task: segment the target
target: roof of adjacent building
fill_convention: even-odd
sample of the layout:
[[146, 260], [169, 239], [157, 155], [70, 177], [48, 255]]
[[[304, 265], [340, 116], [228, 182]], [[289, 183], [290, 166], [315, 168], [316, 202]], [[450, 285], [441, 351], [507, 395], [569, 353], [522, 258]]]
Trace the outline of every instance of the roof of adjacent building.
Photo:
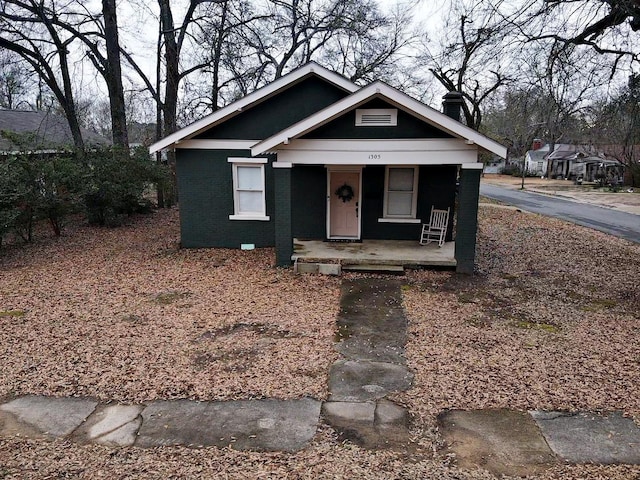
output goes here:
[[[73, 147], [74, 143], [68, 123], [65, 118], [49, 112], [17, 110], [0, 110], [0, 152], [12, 152], [28, 150], [58, 150], [69, 147]], [[112, 142], [96, 133], [86, 129], [82, 129], [83, 138], [86, 145], [108, 145]], [[17, 134], [23, 137], [19, 142], [13, 141], [7, 133]]]

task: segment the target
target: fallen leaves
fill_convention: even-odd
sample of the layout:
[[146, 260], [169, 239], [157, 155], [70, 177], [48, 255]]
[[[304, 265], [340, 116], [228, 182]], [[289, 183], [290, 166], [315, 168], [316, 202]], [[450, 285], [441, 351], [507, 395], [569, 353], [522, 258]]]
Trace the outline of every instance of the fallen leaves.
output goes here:
[[295, 398], [303, 396], [326, 397], [326, 372], [336, 356], [333, 350], [334, 319], [339, 305], [339, 282], [337, 278], [294, 275], [291, 271], [273, 268], [273, 249], [248, 251], [217, 249], [181, 250], [177, 248], [178, 227], [177, 211], [160, 211], [149, 217], [138, 217], [132, 225], [112, 230], [88, 227], [78, 228], [71, 237], [8, 250], [0, 259], [0, 362], [0, 394], [90, 395], [103, 400], [142, 402], [158, 398], [190, 398], [202, 400], [262, 397]]
[[[495, 479], [483, 470], [465, 471], [452, 466], [450, 459], [435, 454], [441, 443], [435, 427], [435, 414], [444, 408], [478, 408], [621, 409], [636, 416], [640, 410], [639, 290], [640, 246], [553, 219], [490, 207], [481, 208], [477, 263], [480, 274], [468, 278], [449, 272], [424, 270], [410, 273], [402, 289], [409, 320], [407, 358], [416, 375], [414, 388], [397, 397], [414, 415], [412, 449], [371, 451], [338, 441], [334, 430], [321, 424], [312, 445], [298, 453], [239, 452], [232, 449], [120, 448], [18, 439], [0, 439], [0, 475], [9, 478], [351, 478], [374, 479], [404, 478]], [[0, 312], [20, 311], [26, 314], [0, 316], [0, 395], [27, 393], [94, 396], [103, 399], [137, 402], [158, 398], [212, 399], [266, 397], [292, 398], [307, 395], [323, 398], [326, 394], [327, 372], [336, 355], [332, 347], [340, 291], [338, 279], [315, 275], [294, 276], [290, 271], [272, 268], [273, 251], [185, 250], [177, 249], [177, 214], [173, 211], [137, 219], [133, 225], [113, 230], [78, 228], [72, 236], [5, 253], [0, 260]], [[539, 479], [638, 478], [639, 466], [560, 465], [543, 473]]]
[[640, 246], [581, 227], [542, 216], [487, 206], [481, 208], [477, 263], [479, 274], [469, 279], [450, 272], [419, 271], [410, 274], [409, 288], [404, 291], [404, 304], [410, 320], [410, 337], [407, 348], [409, 364], [417, 373], [414, 388], [398, 397], [428, 426], [438, 411], [447, 408], [475, 409], [494, 408], [575, 410], [621, 410], [640, 418], [640, 331], [638, 325], [640, 306]]

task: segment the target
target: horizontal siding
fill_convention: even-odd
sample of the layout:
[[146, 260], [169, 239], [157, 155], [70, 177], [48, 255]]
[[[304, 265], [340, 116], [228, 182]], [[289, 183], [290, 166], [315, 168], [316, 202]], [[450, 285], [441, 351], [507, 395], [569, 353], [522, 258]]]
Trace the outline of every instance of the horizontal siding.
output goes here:
[[[326, 239], [326, 191], [327, 169], [321, 166], [294, 166], [292, 173], [292, 228], [294, 237], [304, 239]], [[385, 166], [368, 166], [363, 169], [363, 186], [361, 211], [362, 217], [362, 239], [419, 240], [421, 224], [378, 223], [383, 214]], [[451, 240], [452, 236], [457, 170], [457, 166], [422, 166], [419, 170], [419, 191], [417, 209], [417, 216], [424, 222], [428, 221], [431, 207], [442, 208], [451, 207], [451, 212], [447, 239]]]
[[259, 247], [274, 246], [274, 216], [273, 173], [270, 162], [265, 166], [266, 196], [267, 215], [271, 216], [271, 221], [247, 221], [229, 220], [229, 216], [234, 213], [232, 177], [232, 164], [228, 163], [228, 157], [249, 157], [251, 152], [240, 150], [177, 150], [177, 175], [180, 200], [181, 242], [182, 246], [188, 248], [217, 247], [238, 248], [244, 243], [252, 243]]
[[[379, 166], [363, 168], [362, 239], [414, 240], [418, 241], [421, 229], [421, 224], [382, 223], [377, 220], [383, 216], [385, 167]], [[455, 188], [457, 172], [457, 166], [423, 166], [419, 167], [418, 188], [417, 217], [426, 223], [429, 218], [431, 207], [442, 208], [451, 207], [450, 219], [453, 217], [455, 198]], [[447, 240], [451, 240], [453, 222], [450, 220], [449, 224]]]
[[326, 215], [327, 169], [322, 166], [297, 166], [292, 169], [292, 219], [293, 237], [303, 239], [324, 239], [326, 235]]
[[335, 102], [347, 96], [347, 92], [315, 76], [311, 76], [273, 97], [241, 113], [221, 124], [212, 128], [194, 137], [198, 139], [264, 139], [284, 129]]

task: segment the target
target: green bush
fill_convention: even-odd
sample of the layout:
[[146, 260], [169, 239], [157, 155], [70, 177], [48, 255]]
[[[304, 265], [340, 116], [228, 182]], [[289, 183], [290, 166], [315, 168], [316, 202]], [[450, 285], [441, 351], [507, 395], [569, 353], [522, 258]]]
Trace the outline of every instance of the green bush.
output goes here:
[[154, 205], [145, 195], [152, 185], [167, 182], [166, 168], [155, 163], [144, 148], [135, 149], [128, 154], [109, 147], [87, 152], [82, 162], [73, 152], [39, 153], [22, 153], [0, 156], [0, 245], [7, 234], [12, 233], [20, 236], [27, 242], [31, 241], [34, 222], [38, 220], [48, 220], [55, 234], [59, 236], [69, 214], [82, 211], [86, 212], [89, 223], [110, 226], [119, 225], [126, 215], [150, 212]]
[[139, 213], [149, 212], [153, 206], [152, 202], [145, 198], [144, 194], [150, 184], [162, 182], [166, 176], [162, 167], [156, 164], [144, 148], [135, 149], [130, 155], [113, 148], [104, 148], [87, 154], [88, 171], [84, 199], [89, 223], [110, 226], [120, 225], [124, 216]]
[[519, 165], [518, 165], [514, 163], [510, 163], [505, 166], [500, 170], [500, 174], [506, 175], [517, 176], [521, 176], [522, 171]]
[[70, 213], [78, 210], [80, 194], [79, 170], [72, 153], [55, 154], [41, 153], [19, 153], [6, 156], [0, 162], [0, 237], [11, 231], [21, 236], [25, 241], [31, 241], [34, 221], [42, 219], [48, 220], [55, 234], [59, 236], [66, 216]]

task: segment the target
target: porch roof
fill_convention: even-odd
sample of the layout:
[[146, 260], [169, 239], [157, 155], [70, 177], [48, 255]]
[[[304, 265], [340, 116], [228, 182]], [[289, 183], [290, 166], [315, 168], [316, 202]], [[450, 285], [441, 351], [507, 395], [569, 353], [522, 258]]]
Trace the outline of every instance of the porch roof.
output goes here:
[[300, 137], [358, 107], [375, 98], [380, 98], [402, 110], [472, 145], [474, 144], [483, 149], [506, 159], [507, 149], [498, 143], [442, 113], [424, 104], [402, 92], [380, 81], [376, 81], [309, 117], [274, 135], [254, 145], [251, 150], [254, 156], [277, 150], [281, 146], [286, 145], [292, 140]]

